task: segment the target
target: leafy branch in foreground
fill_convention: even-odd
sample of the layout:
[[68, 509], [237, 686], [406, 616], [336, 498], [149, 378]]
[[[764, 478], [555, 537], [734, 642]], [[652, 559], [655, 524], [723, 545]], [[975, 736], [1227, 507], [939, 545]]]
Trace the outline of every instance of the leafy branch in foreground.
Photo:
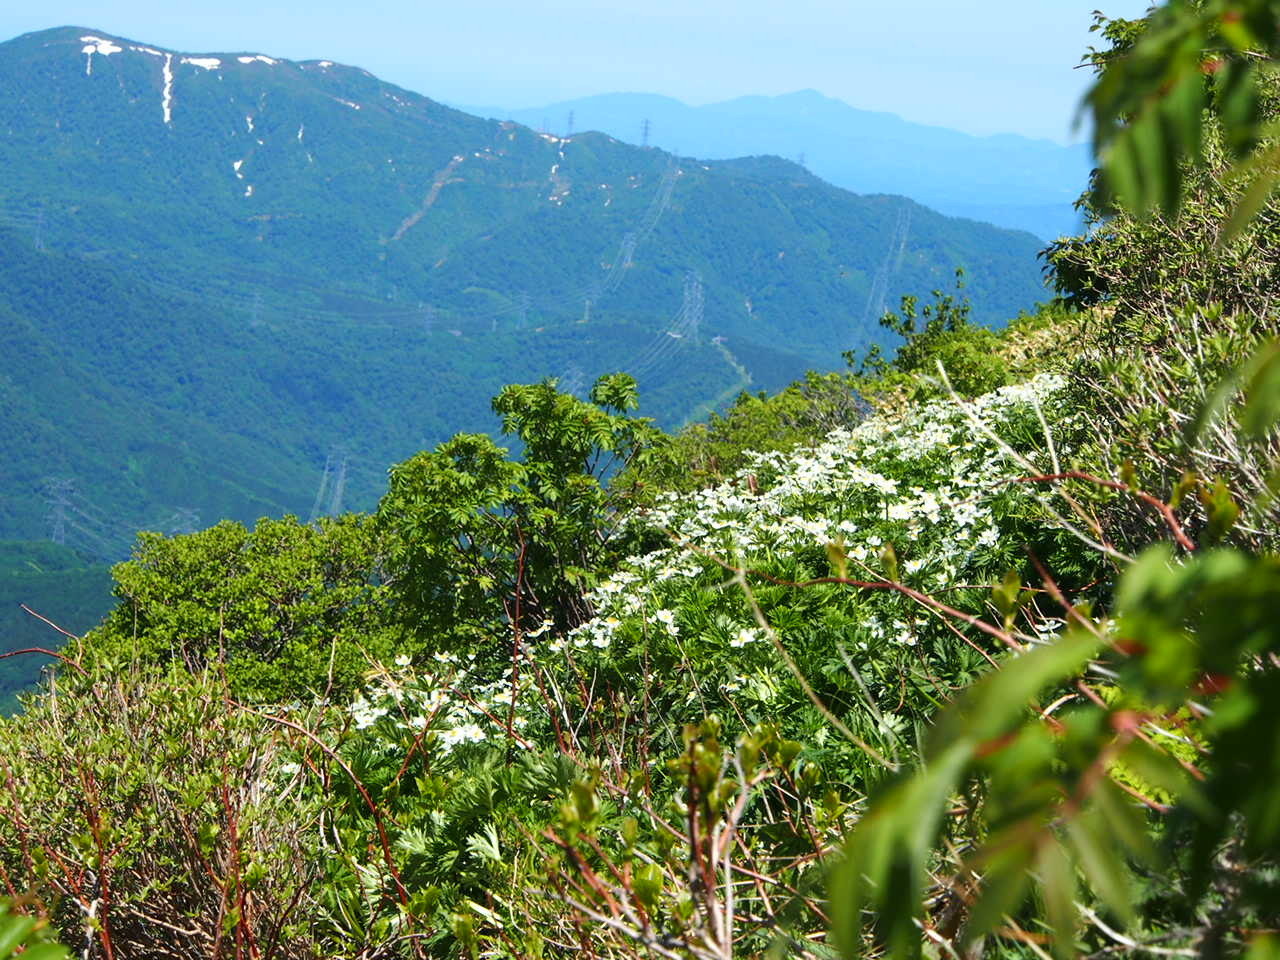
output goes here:
[[1122, 207], [1142, 215], [1157, 209], [1168, 215], [1176, 214], [1182, 203], [1187, 166], [1202, 169], [1213, 155], [1206, 117], [1211, 116], [1229, 169], [1227, 177], [1244, 185], [1225, 232], [1233, 235], [1263, 207], [1280, 175], [1280, 148], [1269, 108], [1275, 96], [1273, 77], [1280, 48], [1280, 5], [1271, 0], [1171, 0], [1151, 12], [1144, 21], [1108, 21], [1098, 13], [1096, 27], [1113, 46], [1089, 57], [1101, 74], [1085, 100], [1093, 122], [1095, 153], [1101, 165], [1094, 195], [1100, 208]]
[[[1122, 572], [1109, 618], [1070, 602], [1041, 566], [1042, 584], [1061, 605], [1066, 629], [1007, 662], [961, 697], [934, 725], [916, 769], [884, 788], [853, 832], [831, 891], [837, 936], [850, 957], [878, 944], [897, 957], [917, 956], [926, 945], [954, 955], [972, 955], [990, 935], [1026, 948], [1047, 941], [1061, 957], [1089, 948], [1177, 949], [1212, 955], [1244, 948], [1271, 949], [1265, 934], [1280, 922], [1280, 797], [1272, 790], [1280, 763], [1280, 558], [1225, 548], [1200, 549], [1186, 537], [1168, 504], [1156, 503], [1185, 552], [1154, 544]], [[1275, 348], [1268, 348], [1239, 373], [1252, 384], [1240, 419], [1254, 437], [1275, 430], [1280, 388], [1270, 371]], [[1144, 939], [1142, 925], [1159, 917], [1159, 943]], [[1203, 529], [1201, 540], [1212, 544], [1225, 530]], [[1220, 518], [1229, 529], [1235, 512]]]

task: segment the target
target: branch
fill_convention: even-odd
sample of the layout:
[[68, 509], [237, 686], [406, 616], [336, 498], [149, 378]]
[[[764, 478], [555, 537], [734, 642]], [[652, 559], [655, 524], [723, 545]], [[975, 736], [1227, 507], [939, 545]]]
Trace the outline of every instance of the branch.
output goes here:
[[1172, 508], [1168, 504], [1145, 492], [1116, 481], [1106, 480], [1079, 470], [1073, 470], [1059, 473], [1016, 478], [1010, 482], [1023, 483], [1038, 483], [1055, 482], [1070, 479], [1080, 480], [1110, 489], [1131, 493], [1160, 513], [1175, 539], [1184, 550], [1192, 553], [1198, 548], [1186, 535]]

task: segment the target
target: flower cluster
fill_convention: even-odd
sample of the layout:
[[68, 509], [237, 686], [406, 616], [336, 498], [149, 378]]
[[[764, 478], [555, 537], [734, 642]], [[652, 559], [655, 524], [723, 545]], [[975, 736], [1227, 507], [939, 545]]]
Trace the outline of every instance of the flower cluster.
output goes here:
[[[724, 484], [690, 494], [671, 495], [632, 521], [665, 531], [672, 544], [646, 555], [632, 558], [600, 584], [590, 597], [598, 615], [563, 638], [551, 638], [549, 650], [609, 651], [620, 637], [642, 636], [659, 629], [677, 638], [685, 588], [736, 567], [767, 567], [772, 558], [812, 554], [818, 549], [836, 547], [855, 573], [874, 579], [885, 577], [886, 548], [891, 544], [900, 579], [926, 590], [947, 586], [989, 564], [999, 551], [1002, 523], [1027, 496], [1007, 483], [1017, 469], [1004, 453], [1006, 443], [1026, 448], [1040, 430], [1036, 409], [1064, 388], [1061, 378], [1046, 374], [1026, 383], [1005, 387], [972, 401], [965, 410], [949, 399], [932, 402], [907, 416], [874, 417], [851, 429], [836, 430], [808, 452], [756, 454], [741, 472]], [[886, 642], [914, 646], [919, 632], [909, 618], [886, 618], [867, 608], [861, 622], [862, 646]], [[731, 650], [755, 647], [766, 636], [747, 615], [714, 631]], [[974, 427], [975, 418], [1000, 440]]]
[[[513, 695], [512, 672], [509, 668], [499, 677], [489, 682], [478, 681], [473, 663], [451, 653], [437, 653], [424, 665], [415, 668], [405, 654], [396, 658], [394, 669], [379, 669], [374, 671], [364, 692], [353, 700], [347, 709], [353, 728], [361, 732], [372, 728], [392, 738], [407, 736], [423, 740], [447, 755], [460, 745], [483, 742], [505, 730]], [[515, 696], [537, 694], [526, 675], [514, 685]], [[527, 718], [518, 713], [512, 720], [517, 731], [528, 723]]]

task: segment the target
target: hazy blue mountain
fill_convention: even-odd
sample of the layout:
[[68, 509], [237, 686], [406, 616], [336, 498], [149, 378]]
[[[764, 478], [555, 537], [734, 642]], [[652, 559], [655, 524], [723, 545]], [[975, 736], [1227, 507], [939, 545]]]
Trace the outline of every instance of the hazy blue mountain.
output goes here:
[[[373, 506], [389, 465], [460, 430], [492, 429], [488, 400], [505, 383], [555, 376], [580, 393], [599, 373], [626, 368], [640, 379], [645, 411], [671, 426], [725, 403], [743, 389], [775, 388], [812, 366], [839, 366], [839, 351], [880, 339], [876, 317], [902, 293], [928, 294], [964, 265], [978, 317], [997, 323], [1044, 296], [1033, 236], [942, 216], [902, 197], [854, 195], [776, 157], [694, 162], [596, 133], [565, 139], [462, 113], [328, 60], [294, 63], [249, 52], [185, 54], [83, 28], [58, 28], [0, 43], [0, 347], [7, 362], [0, 371], [0, 541], [0, 566], [20, 571], [16, 589], [37, 590], [30, 543], [53, 538], [88, 560], [119, 560], [138, 527], [176, 531], [220, 520]], [[75, 582], [100, 582], [98, 569]]]
[[500, 107], [464, 108], [474, 113], [518, 122], [562, 135], [571, 124], [574, 130], [599, 130], [630, 143], [643, 143], [648, 120], [648, 143], [694, 157], [717, 158], [774, 153], [797, 161], [803, 154], [805, 167], [829, 182], [856, 192], [902, 194], [947, 214], [973, 218], [1051, 238], [1077, 230], [1078, 217], [1071, 205], [1086, 185], [1092, 159], [1086, 146], [1065, 147], [1052, 142], [1009, 135], [976, 137], [951, 130], [911, 123], [891, 114], [861, 110], [811, 90], [776, 97], [750, 96], [694, 108], [670, 97], [648, 94], [608, 94], [512, 111]]

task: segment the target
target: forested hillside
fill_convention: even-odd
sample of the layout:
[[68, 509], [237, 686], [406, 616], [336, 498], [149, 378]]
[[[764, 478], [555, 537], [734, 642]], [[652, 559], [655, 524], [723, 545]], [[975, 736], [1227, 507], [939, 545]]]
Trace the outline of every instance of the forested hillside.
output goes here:
[[592, 135], [564, 140], [459, 113], [354, 69], [322, 61], [295, 63], [255, 54], [182, 55], [79, 28], [63, 28], [0, 43], [0, 224], [6, 224], [0, 303], [15, 363], [6, 374], [6, 450], [17, 480], [0, 516], [0, 535], [26, 539], [47, 535], [42, 478], [73, 480], [90, 510], [126, 528], [151, 525], [183, 508], [209, 519], [309, 511], [329, 451], [348, 453], [345, 502], [371, 506], [388, 464], [455, 431], [489, 424], [486, 400], [504, 382], [554, 376], [580, 389], [605, 370], [627, 367], [645, 389], [647, 411], [669, 426], [713, 408], [743, 388], [769, 389], [882, 335], [875, 322], [892, 292], [926, 293], [964, 265], [979, 318], [996, 323], [1042, 297], [1034, 238], [945, 218], [900, 198], [854, 196], [777, 159], [702, 163]]

